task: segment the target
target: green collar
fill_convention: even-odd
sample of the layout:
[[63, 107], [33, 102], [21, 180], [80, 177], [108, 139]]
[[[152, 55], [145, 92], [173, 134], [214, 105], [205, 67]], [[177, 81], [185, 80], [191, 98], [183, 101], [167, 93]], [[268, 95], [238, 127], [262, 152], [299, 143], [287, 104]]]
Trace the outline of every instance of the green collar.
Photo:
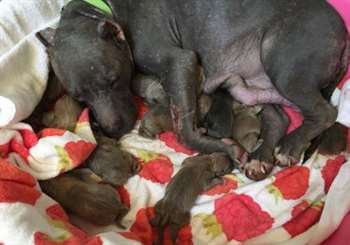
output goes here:
[[82, 0], [94, 6], [105, 13], [106, 14], [110, 16], [113, 16], [112, 10], [111, 9], [104, 1], [100, 0]]

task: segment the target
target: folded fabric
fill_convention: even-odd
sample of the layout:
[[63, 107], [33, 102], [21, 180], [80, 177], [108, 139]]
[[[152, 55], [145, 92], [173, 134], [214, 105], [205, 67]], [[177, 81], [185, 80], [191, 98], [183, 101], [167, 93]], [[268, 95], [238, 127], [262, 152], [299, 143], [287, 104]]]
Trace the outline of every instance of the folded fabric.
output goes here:
[[69, 0], [37, 0], [33, 1], [23, 0], [2, 0], [0, 3], [0, 41], [1, 39], [0, 51], [0, 127], [19, 122], [29, 116], [39, 102], [45, 90], [48, 76], [48, 59], [45, 48], [35, 36], [36, 32], [54, 24], [58, 22], [61, 7]]
[[89, 122], [88, 111], [86, 108], [82, 113], [73, 132], [57, 129], [44, 129], [36, 135], [29, 124], [19, 123], [0, 129], [0, 154], [2, 158], [8, 158], [8, 160], [14, 163], [37, 179], [41, 180], [55, 177], [61, 173], [68, 171], [78, 166], [85, 161], [95, 148], [96, 144]]

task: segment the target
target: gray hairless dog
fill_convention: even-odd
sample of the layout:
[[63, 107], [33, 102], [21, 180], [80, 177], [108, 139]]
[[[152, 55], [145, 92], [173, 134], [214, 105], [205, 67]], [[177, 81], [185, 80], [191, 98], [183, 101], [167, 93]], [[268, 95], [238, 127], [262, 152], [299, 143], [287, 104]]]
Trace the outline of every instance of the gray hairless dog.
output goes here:
[[[101, 90], [96, 84], [100, 81], [110, 81], [109, 85], [113, 87], [113, 81], [120, 79], [126, 82], [130, 77], [130, 54], [121, 27], [125, 32], [125, 36], [130, 45], [136, 66], [141, 72], [159, 77], [169, 98], [174, 128], [183, 143], [204, 153], [223, 151], [235, 159], [232, 147], [219, 140], [201, 134], [196, 116], [197, 98], [199, 91], [199, 64], [203, 67], [205, 78], [204, 90], [209, 94], [220, 87], [228, 90], [233, 97], [244, 104], [268, 104], [278, 104], [291, 105], [300, 110], [305, 119], [302, 126], [289, 135], [278, 134], [278, 138], [265, 149], [265, 143], [250, 156], [252, 160], [245, 165], [258, 171], [269, 169], [274, 155], [279, 165], [286, 166], [297, 162], [311, 140], [333, 125], [337, 112], [322, 96], [321, 90], [331, 87], [343, 77], [348, 61], [350, 50], [350, 41], [344, 24], [337, 12], [324, 0], [224, 0], [220, 1], [200, 0], [142, 0], [105, 0], [113, 10], [115, 22], [100, 20], [106, 18], [99, 15], [98, 10], [81, 0], [73, 0], [66, 6], [67, 14], [72, 13], [72, 21], [76, 21], [75, 33], [79, 31], [81, 35], [98, 30], [99, 38], [111, 36], [110, 27], [118, 34], [113, 37], [125, 46], [117, 52], [107, 52], [105, 61], [118, 60], [120, 65], [115, 69], [103, 69], [104, 65], [96, 64], [96, 74], [103, 75], [104, 79], [92, 79], [86, 76], [85, 81], [92, 80], [87, 91]], [[102, 127], [111, 134], [120, 135], [128, 130], [120, 130], [121, 126], [132, 113], [115, 113], [111, 116], [111, 108], [104, 99], [111, 96], [111, 88], [92, 94], [87, 92], [74, 94], [74, 89], [68, 89], [78, 83], [70, 80], [61, 79], [67, 81], [67, 89], [75, 98], [82, 98], [94, 109]], [[71, 35], [60, 38], [59, 43], [69, 39], [77, 50], [86, 49], [82, 54], [89, 56], [89, 51], [99, 48], [100, 40], [83, 44]], [[130, 97], [123, 92], [111, 99], [120, 102], [119, 108], [132, 108]], [[72, 58], [71, 66], [76, 55], [72, 49], [65, 53], [65, 59]], [[279, 114], [278, 108], [265, 109], [266, 115]], [[86, 73], [75, 71], [76, 80], [83, 78]], [[83, 26], [81, 16], [90, 17]], [[56, 65], [58, 75], [64, 72]], [[98, 28], [92, 28], [94, 19]], [[79, 71], [87, 70], [80, 66]]]
[[[348, 63], [350, 48], [349, 36], [341, 17], [325, 0], [224, 0], [220, 1], [200, 0], [166, 0], [162, 1], [150, 0], [105, 0], [112, 8], [117, 21], [125, 31], [132, 50], [137, 68], [147, 74], [154, 74], [161, 78], [164, 88], [170, 99], [174, 127], [180, 138], [186, 145], [204, 152], [226, 151], [232, 156], [232, 148], [218, 140], [202, 135], [197, 126], [196, 111], [199, 65], [203, 67], [206, 79], [204, 89], [209, 93], [220, 87], [228, 90], [235, 99], [245, 104], [277, 104], [292, 105], [300, 110], [305, 119], [302, 126], [289, 135], [282, 135], [269, 150], [269, 162], [273, 153], [282, 167], [297, 162], [311, 140], [333, 125], [336, 117], [336, 110], [322, 96], [321, 90], [332, 86], [342, 78]], [[256, 169], [264, 168], [265, 161], [263, 156], [268, 150], [260, 149], [254, 155]], [[265, 114], [279, 114], [279, 110], [268, 105]]]

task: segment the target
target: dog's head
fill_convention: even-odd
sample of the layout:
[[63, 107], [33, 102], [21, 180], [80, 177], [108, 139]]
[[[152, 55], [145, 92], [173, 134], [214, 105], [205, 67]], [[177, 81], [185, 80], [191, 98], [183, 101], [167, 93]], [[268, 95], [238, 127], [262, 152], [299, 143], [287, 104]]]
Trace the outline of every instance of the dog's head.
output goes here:
[[56, 31], [51, 45], [48, 47], [48, 51], [53, 69], [64, 87], [70, 96], [77, 100], [86, 104], [92, 111], [93, 115], [104, 133], [110, 137], [119, 138], [133, 128], [137, 114], [137, 109], [131, 91], [131, 82], [134, 66], [130, 49], [121, 26], [112, 19], [105, 16], [83, 1], [73, 1], [64, 7], [59, 25]]

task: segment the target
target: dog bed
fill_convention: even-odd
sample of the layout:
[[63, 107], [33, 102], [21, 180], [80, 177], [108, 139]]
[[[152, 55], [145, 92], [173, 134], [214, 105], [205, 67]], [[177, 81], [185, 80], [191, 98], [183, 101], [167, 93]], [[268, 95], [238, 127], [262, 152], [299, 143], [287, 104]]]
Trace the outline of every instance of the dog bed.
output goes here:
[[[0, 111], [5, 114], [8, 125], [0, 129], [0, 227], [0, 244], [12, 244], [16, 245], [31, 244], [115, 244], [122, 245], [142, 244], [151, 245], [157, 236], [157, 231], [151, 227], [149, 221], [154, 216], [154, 205], [164, 195], [165, 187], [172, 177], [179, 169], [183, 160], [196, 153], [184, 147], [178, 143], [174, 134], [170, 132], [163, 133], [157, 141], [143, 138], [137, 134], [138, 123], [133, 131], [121, 139], [122, 147], [133, 154], [139, 161], [143, 169], [128, 181], [126, 185], [117, 189], [125, 205], [131, 210], [123, 220], [126, 230], [121, 230], [115, 226], [105, 227], [96, 227], [75, 217], [69, 217], [56, 202], [41, 192], [36, 180], [50, 178], [80, 165], [89, 155], [96, 145], [89, 125], [88, 110], [84, 111], [74, 132], [51, 129], [46, 129], [39, 133], [32, 130], [30, 126], [19, 122], [29, 115], [41, 97], [44, 90], [48, 71], [48, 62], [44, 48], [34, 35], [39, 30], [57, 23], [60, 9], [68, 0], [1, 0], [0, 5], [0, 35], [5, 44], [0, 49], [0, 86], [7, 92], [0, 95], [14, 105], [5, 107], [10, 109]], [[253, 182], [237, 171], [225, 177], [225, 183], [210, 190], [199, 197], [192, 211], [191, 223], [180, 231], [177, 244], [211, 244], [215, 245], [234, 244], [319, 244], [335, 231], [350, 207], [350, 164], [347, 151], [337, 156], [326, 156], [315, 153], [305, 164], [283, 169], [276, 168], [270, 177], [260, 182]], [[337, 104], [344, 105], [348, 87], [345, 79], [334, 94], [333, 100]], [[300, 124], [300, 118], [294, 112], [287, 110], [292, 119], [291, 130]], [[136, 98], [139, 105], [139, 120], [147, 109], [140, 99]], [[167, 233], [165, 244], [171, 244]]]

